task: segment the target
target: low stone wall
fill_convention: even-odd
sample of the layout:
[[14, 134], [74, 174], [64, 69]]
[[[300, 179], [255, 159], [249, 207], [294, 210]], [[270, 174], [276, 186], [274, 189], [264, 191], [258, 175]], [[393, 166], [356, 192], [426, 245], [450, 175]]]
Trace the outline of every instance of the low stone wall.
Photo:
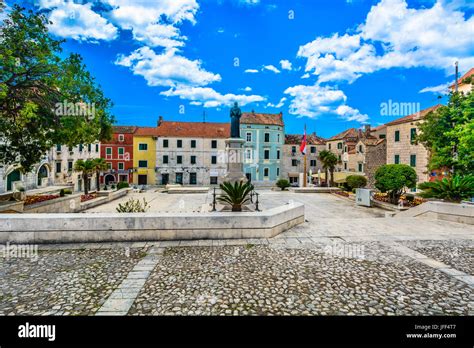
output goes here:
[[130, 188], [125, 188], [120, 190], [114, 191], [102, 191], [96, 192], [97, 196], [97, 198], [84, 202], [83, 201], [80, 205], [80, 209], [81, 211], [89, 209], [103, 204], [114, 200], [125, 196], [133, 189]]
[[262, 212], [188, 213], [111, 213], [79, 214], [4, 214], [0, 228], [0, 243], [56, 243], [89, 242], [144, 241], [172, 240], [215, 239], [270, 238], [292, 227], [304, 222], [304, 205], [300, 203], [291, 203]]
[[0, 213], [5, 212], [16, 212], [20, 213], [23, 212], [24, 204], [24, 202], [22, 201], [0, 201]]
[[339, 191], [342, 189], [335, 187], [299, 187], [297, 188], [292, 188], [288, 189], [292, 192], [299, 193], [329, 193]]
[[208, 193], [209, 191], [209, 187], [189, 187], [186, 186], [182, 187], [170, 187], [167, 191], [168, 194], [183, 194], [202, 193]]
[[25, 205], [23, 211], [25, 213], [71, 213], [76, 212], [80, 210], [81, 198], [81, 194], [71, 194], [73, 195], [68, 195], [51, 200], [46, 201], [30, 205]]
[[434, 201], [430, 201], [409, 209], [409, 210], [399, 213], [394, 217], [422, 217], [443, 220], [474, 225], [474, 204], [460, 203], [462, 204]]

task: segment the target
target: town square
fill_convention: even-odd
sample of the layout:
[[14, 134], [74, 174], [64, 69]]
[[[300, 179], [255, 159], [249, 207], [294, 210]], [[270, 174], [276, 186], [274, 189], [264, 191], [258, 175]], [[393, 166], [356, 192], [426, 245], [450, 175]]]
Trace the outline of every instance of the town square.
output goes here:
[[[329, 2], [254, 0], [165, 0], [35, 1], [0, 0], [0, 318], [16, 320], [34, 317], [93, 317], [99, 320], [152, 318], [233, 316], [246, 317], [376, 317], [472, 319], [474, 312], [474, 9], [465, 1], [370, 0]], [[466, 343], [466, 326], [446, 326], [443, 334], [433, 331], [439, 327], [433, 324], [422, 339], [405, 328], [395, 337], [425, 343], [439, 334], [440, 344]], [[55, 341], [60, 335], [59, 326], [43, 332], [29, 320], [19, 326], [15, 338], [27, 343], [35, 336]]]

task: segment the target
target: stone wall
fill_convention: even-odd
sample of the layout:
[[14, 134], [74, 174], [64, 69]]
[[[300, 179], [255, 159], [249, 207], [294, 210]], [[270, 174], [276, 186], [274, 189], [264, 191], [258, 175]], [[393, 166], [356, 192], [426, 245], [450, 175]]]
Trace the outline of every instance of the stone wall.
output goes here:
[[72, 195], [65, 195], [67, 196], [30, 205], [24, 205], [24, 213], [72, 213], [80, 210], [81, 198], [81, 194], [74, 194]]
[[368, 182], [366, 187], [374, 189], [375, 187], [375, 173], [378, 168], [386, 163], [387, 153], [387, 144], [385, 140], [384, 140], [376, 145], [370, 145], [366, 146], [365, 151], [366, 151], [365, 156], [365, 162], [364, 169]]

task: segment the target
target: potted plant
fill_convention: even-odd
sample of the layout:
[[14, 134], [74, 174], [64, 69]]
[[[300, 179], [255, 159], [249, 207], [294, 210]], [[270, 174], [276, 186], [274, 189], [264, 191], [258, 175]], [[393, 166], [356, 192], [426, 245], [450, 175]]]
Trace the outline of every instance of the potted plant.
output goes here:
[[231, 182], [225, 182], [220, 185], [220, 188], [223, 192], [220, 197], [217, 197], [218, 201], [231, 205], [232, 211], [237, 212], [242, 212], [242, 206], [250, 200], [249, 196], [250, 192], [254, 189], [253, 185], [247, 182], [245, 183], [241, 181], [237, 182], [237, 181], [232, 184]]

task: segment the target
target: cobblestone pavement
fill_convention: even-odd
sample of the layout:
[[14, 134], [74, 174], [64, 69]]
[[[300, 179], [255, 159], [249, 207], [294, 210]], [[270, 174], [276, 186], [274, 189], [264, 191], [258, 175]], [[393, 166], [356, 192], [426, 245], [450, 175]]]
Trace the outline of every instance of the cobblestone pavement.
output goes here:
[[470, 240], [453, 240], [449, 241], [420, 241], [404, 242], [403, 244], [414, 250], [415, 250], [427, 256], [442, 262], [456, 269], [469, 274], [472, 274], [474, 269], [474, 241]]
[[[201, 247], [168, 248], [131, 308], [128, 314], [163, 315], [371, 315], [469, 315], [469, 300], [473, 290], [468, 286], [442, 273], [408, 258], [397, 255], [379, 243], [364, 243], [362, 248], [365, 259], [334, 256], [326, 247], [311, 249], [296, 249], [274, 248], [269, 246]], [[352, 248], [361, 249], [360, 245], [344, 246]]]
[[122, 280], [144, 254], [141, 249], [118, 249], [87, 249], [39, 250], [36, 259], [28, 258], [12, 258], [6, 259], [0, 258], [0, 315], [89, 315], [95, 313], [112, 291]]

